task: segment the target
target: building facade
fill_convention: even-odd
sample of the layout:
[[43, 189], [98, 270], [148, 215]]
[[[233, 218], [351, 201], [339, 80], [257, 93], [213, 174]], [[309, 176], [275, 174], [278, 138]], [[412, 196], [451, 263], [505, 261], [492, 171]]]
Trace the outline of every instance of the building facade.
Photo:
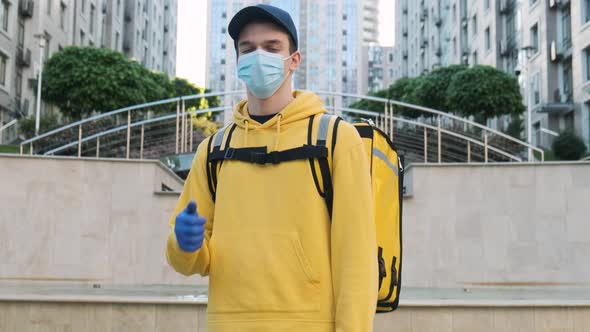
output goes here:
[[[110, 48], [124, 53], [129, 57], [135, 59], [151, 69], [164, 72], [170, 76], [175, 75], [177, 0], [0, 0], [0, 126], [16, 117], [26, 116], [34, 113], [36, 99], [37, 77], [40, 66], [41, 52], [44, 61], [63, 48], [71, 45]], [[16, 129], [12, 128], [3, 134], [2, 141], [10, 141], [16, 138]], [[42, 112], [47, 111], [42, 103]], [[44, 39], [44, 47], [39, 46]]]
[[521, 84], [525, 101], [532, 109], [533, 137], [531, 143], [549, 149], [554, 137], [547, 133], [574, 130], [590, 147], [590, 0], [487, 0], [479, 1], [457, 0], [399, 0], [396, 4], [396, 20], [397, 24], [395, 54], [395, 78], [420, 76], [438, 67], [454, 64], [474, 65], [479, 64], [489, 65], [517, 76]]
[[236, 56], [232, 40], [227, 32], [227, 25], [235, 13], [245, 6], [263, 3], [274, 5], [289, 12], [298, 28], [299, 40], [299, 47], [303, 60], [293, 79], [294, 88], [318, 91], [335, 91], [365, 94], [368, 88], [366, 46], [377, 41], [378, 35], [378, 23], [377, 18], [378, 0], [209, 0], [210, 19], [208, 25], [207, 86], [216, 91], [240, 90], [244, 88], [236, 75]]

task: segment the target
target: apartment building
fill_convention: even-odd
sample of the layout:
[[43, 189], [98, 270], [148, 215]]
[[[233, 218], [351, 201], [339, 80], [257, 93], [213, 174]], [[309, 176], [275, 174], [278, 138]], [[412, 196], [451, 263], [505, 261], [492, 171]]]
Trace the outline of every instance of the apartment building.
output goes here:
[[[0, 127], [14, 118], [29, 115], [35, 110], [37, 77], [41, 65], [41, 59], [45, 60], [64, 47], [72, 45], [110, 48], [124, 53], [129, 57], [135, 59], [151, 69], [165, 72], [170, 76], [175, 75], [177, 4], [175, 0], [0, 0]], [[16, 139], [16, 127], [2, 133], [0, 140], [4, 142]], [[48, 111], [42, 103], [42, 112]]]
[[[441, 66], [460, 64], [470, 65], [483, 64], [495, 67], [519, 78], [525, 101], [532, 109], [533, 136], [532, 143], [549, 149], [555, 137], [548, 132], [559, 132], [572, 129], [590, 145], [590, 0], [487, 0], [479, 1], [457, 0], [398, 0], [396, 6], [396, 19], [397, 25], [395, 53], [395, 78], [419, 76]], [[494, 126], [502, 127], [503, 123], [495, 123]]]

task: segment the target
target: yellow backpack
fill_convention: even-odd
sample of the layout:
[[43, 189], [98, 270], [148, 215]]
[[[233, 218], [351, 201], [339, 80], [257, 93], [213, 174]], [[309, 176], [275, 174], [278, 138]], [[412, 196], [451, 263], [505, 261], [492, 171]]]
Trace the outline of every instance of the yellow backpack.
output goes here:
[[[371, 168], [371, 172], [378, 246], [377, 261], [379, 268], [379, 293], [377, 307], [377, 312], [387, 312], [395, 310], [398, 306], [401, 283], [401, 231], [403, 168], [402, 160], [398, 155], [393, 144], [386, 134], [367, 121], [353, 124], [365, 143]], [[332, 153], [335, 146], [340, 118], [332, 115], [323, 114], [318, 117], [314, 116], [310, 117], [308, 128], [307, 143], [300, 147], [282, 151], [268, 153], [265, 147], [230, 148], [230, 140], [237, 125], [233, 124], [218, 131], [209, 141], [207, 161], [207, 172], [209, 189], [214, 202], [215, 200], [219, 170], [226, 159], [259, 164], [287, 162], [297, 160], [309, 160], [312, 176], [319, 194], [324, 198], [329, 215], [332, 215], [333, 192], [331, 175]]]
[[379, 290], [377, 312], [387, 312], [395, 310], [398, 306], [401, 287], [402, 225], [403, 183], [403, 174], [404, 170], [402, 159], [398, 154], [394, 145], [385, 133], [374, 126], [370, 121], [353, 124], [356, 128], [364, 142], [370, 163], [377, 235], [379, 274]]

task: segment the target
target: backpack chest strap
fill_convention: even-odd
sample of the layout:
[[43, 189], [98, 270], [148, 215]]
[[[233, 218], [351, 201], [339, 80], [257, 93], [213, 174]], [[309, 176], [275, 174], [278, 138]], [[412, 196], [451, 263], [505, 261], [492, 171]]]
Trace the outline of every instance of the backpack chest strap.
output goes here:
[[324, 146], [303, 145], [303, 146], [282, 151], [267, 152], [267, 147], [232, 148], [228, 147], [223, 150], [214, 150], [209, 156], [209, 161], [217, 161], [234, 160], [261, 165], [268, 164], [278, 164], [284, 162], [301, 160], [326, 158], [328, 155], [328, 149]]

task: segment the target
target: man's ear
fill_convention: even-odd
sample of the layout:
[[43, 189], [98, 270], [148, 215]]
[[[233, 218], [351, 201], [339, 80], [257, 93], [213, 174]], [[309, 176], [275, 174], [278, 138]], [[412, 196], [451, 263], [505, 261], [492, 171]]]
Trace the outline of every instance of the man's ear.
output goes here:
[[293, 55], [291, 58], [291, 61], [289, 66], [289, 70], [292, 72], [294, 72], [299, 66], [301, 62], [302, 58], [301, 54], [298, 49]]

